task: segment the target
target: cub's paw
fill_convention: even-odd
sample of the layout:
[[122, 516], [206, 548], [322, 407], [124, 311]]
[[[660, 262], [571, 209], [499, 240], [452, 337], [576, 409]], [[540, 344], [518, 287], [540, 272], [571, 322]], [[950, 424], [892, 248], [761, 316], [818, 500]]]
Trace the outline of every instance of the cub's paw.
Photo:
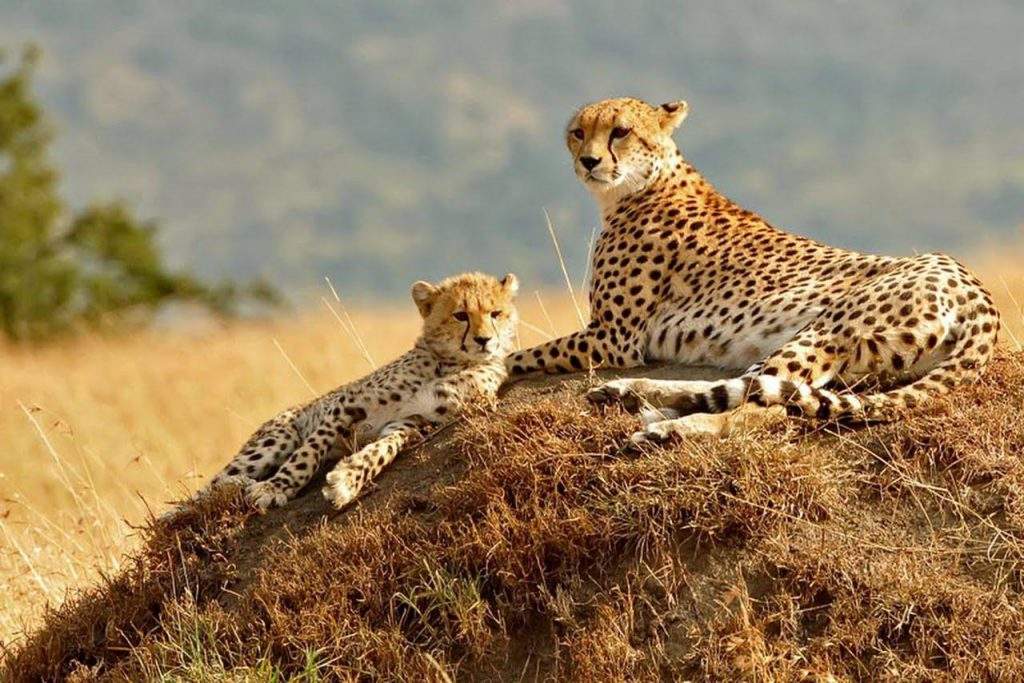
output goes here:
[[255, 483], [256, 483], [256, 480], [249, 476], [241, 474], [237, 474], [235, 475], [229, 475], [215, 480], [212, 484], [212, 486], [217, 487], [235, 485], [246, 488]]
[[242, 491], [246, 491], [257, 481], [249, 476], [239, 474], [216, 478], [205, 487], [199, 490], [186, 500], [176, 503], [165, 512], [158, 516], [157, 521], [168, 522], [175, 520], [191, 507], [193, 503], [204, 500], [223, 487], [236, 486]]
[[641, 398], [636, 389], [634, 380], [626, 379], [620, 379], [607, 382], [589, 390], [586, 395], [586, 399], [591, 403], [597, 405], [608, 405], [619, 402], [627, 411], [634, 412], [640, 409]]
[[321, 490], [324, 497], [337, 509], [342, 509], [358, 496], [360, 489], [358, 485], [358, 478], [354, 470], [343, 467], [332, 470], [326, 477], [327, 485]]
[[262, 512], [270, 508], [283, 506], [287, 503], [288, 499], [287, 495], [278, 489], [276, 485], [270, 481], [265, 481], [261, 482], [255, 482], [249, 485], [246, 492], [246, 497], [253, 506], [258, 510]]

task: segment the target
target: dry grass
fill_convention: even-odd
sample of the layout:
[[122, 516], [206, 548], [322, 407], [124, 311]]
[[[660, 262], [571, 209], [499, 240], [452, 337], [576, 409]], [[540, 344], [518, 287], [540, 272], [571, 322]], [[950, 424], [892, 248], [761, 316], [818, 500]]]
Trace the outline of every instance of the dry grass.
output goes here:
[[1004, 342], [1011, 348], [1019, 350], [1024, 348], [1024, 266], [1024, 233], [1019, 237], [1010, 239], [1004, 244], [995, 244], [976, 250], [961, 260], [978, 274], [994, 296], [997, 305], [1003, 316], [1004, 327], [1002, 337]]
[[[517, 674], [575, 680], [678, 678], [785, 680], [880, 677], [895, 680], [989, 680], [1024, 673], [1022, 595], [1024, 562], [1023, 487], [1024, 422], [1016, 412], [1024, 398], [1024, 356], [1000, 357], [985, 381], [896, 424], [857, 430], [786, 425], [721, 441], [691, 442], [626, 457], [616, 451], [636, 421], [616, 409], [600, 415], [585, 412], [578, 384], [516, 389], [495, 416], [477, 415], [415, 458], [421, 470], [447, 473], [392, 489], [340, 517], [298, 525], [274, 540], [247, 531], [261, 526], [227, 494], [171, 526], [147, 528], [144, 548], [120, 575], [48, 616], [47, 627], [11, 656], [9, 672], [27, 680], [89, 670], [135, 680], [215, 669], [228, 675], [255, 664], [287, 676], [315, 670], [325, 677], [400, 680], [517, 678]], [[248, 568], [247, 551], [260, 542], [259, 562]]]
[[[810, 447], [790, 433], [725, 451], [677, 452], [639, 463], [594, 456], [628, 429], [627, 421], [558, 422], [560, 405], [534, 407], [509, 415], [522, 434], [483, 420], [461, 457], [478, 465], [472, 475], [431, 497], [430, 512], [448, 521], [426, 539], [383, 511], [274, 549], [281, 557], [335, 568], [339, 556], [365, 558], [315, 585], [298, 586], [290, 610], [258, 612], [277, 582], [298, 579], [271, 573], [252, 583], [240, 605], [224, 608], [213, 587], [230, 569], [209, 562], [210, 553], [228, 551], [235, 514], [218, 512], [195, 537], [220, 539], [195, 567], [181, 560], [183, 535], [136, 531], [149, 509], [197, 487], [265, 416], [367, 370], [366, 350], [380, 363], [405, 349], [418, 326], [412, 307], [344, 313], [334, 306], [287, 321], [88, 338], [40, 350], [0, 348], [0, 428], [8, 453], [0, 462], [0, 575], [7, 589], [0, 619], [0, 641], [15, 646], [67, 592], [111, 576], [120, 594], [159, 574], [125, 623], [152, 616], [147, 595], [163, 605], [159, 631], [129, 664], [154, 675], [170, 666], [187, 678], [189, 665], [262, 680], [281, 670], [296, 674], [356, 653], [363, 669], [391, 675], [479, 672], [486, 655], [504, 647], [524, 649], [522, 608], [541, 629], [540, 657], [516, 659], [514, 666], [581, 677], [642, 676], [671, 665], [692, 673], [798, 678], [805, 671], [859, 672], [850, 666], [881, 666], [924, 681], [948, 665], [954, 673], [983, 671], [997, 663], [1020, 665], [999, 641], [1016, 624], [1004, 601], [1017, 597], [1019, 539], [1024, 519], [1020, 426], [1008, 400], [1021, 401], [1019, 361], [1005, 361], [997, 389], [900, 426]], [[1017, 256], [994, 251], [968, 260], [991, 286], [1008, 322], [1007, 346], [1023, 339], [1024, 280]], [[576, 327], [576, 311], [565, 295], [545, 296], [543, 308], [529, 292], [523, 297], [525, 345]], [[311, 623], [308, 605], [336, 599], [343, 586], [377, 584], [394, 587], [386, 605], [374, 603], [348, 615], [346, 599]], [[675, 551], [680, 529], [693, 531], [714, 558], [743, 547], [742, 559], [729, 555], [715, 581]], [[366, 524], [394, 530], [374, 547], [363, 547]], [[445, 553], [434, 564], [421, 564], [422, 552], [443, 540]], [[593, 558], [611, 559], [615, 572], [594, 571]], [[699, 623], [674, 613], [706, 609]], [[242, 654], [264, 663], [241, 671]], [[83, 623], [71, 619], [66, 633], [82, 635]], [[951, 635], [951, 614], [968, 627]], [[357, 329], [365, 350], [350, 337], [349, 325]], [[110, 612], [97, 608], [93, 630]], [[863, 546], [863, 556], [835, 550]], [[253, 621], [240, 630], [239, 613]]]
[[[36, 622], [43, 604], [60, 604], [68, 588], [89, 584], [101, 573], [119, 570], [124, 551], [137, 543], [132, 527], [146, 519], [147, 511], [200, 486], [262, 421], [285, 406], [310, 398], [312, 388], [321, 392], [365, 373], [371, 365], [346, 328], [350, 321], [377, 363], [406, 351], [419, 327], [412, 302], [374, 310], [350, 310], [347, 316], [329, 294], [333, 312], [325, 307], [297, 318], [263, 323], [148, 331], [127, 337], [89, 337], [42, 349], [0, 348], [0, 428], [5, 453], [0, 458], [0, 579], [6, 587], [0, 618], [0, 642], [11, 641]], [[573, 329], [574, 306], [561, 295], [544, 295], [546, 314], [531, 291], [523, 295], [522, 344], [532, 344]], [[565, 324], [551, 329], [548, 315]]]

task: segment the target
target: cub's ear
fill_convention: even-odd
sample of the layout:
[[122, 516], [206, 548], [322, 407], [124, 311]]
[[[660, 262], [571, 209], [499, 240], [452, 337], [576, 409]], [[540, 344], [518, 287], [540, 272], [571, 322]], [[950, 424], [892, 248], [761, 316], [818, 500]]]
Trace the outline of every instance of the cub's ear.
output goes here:
[[426, 318], [430, 313], [438, 291], [434, 285], [424, 281], [418, 281], [412, 285], [411, 291], [412, 299], [416, 304], [422, 317]]
[[503, 288], [511, 297], [515, 297], [519, 289], [519, 282], [517, 276], [514, 274], [510, 273], [505, 275], [500, 282]]
[[658, 108], [659, 119], [661, 128], [663, 132], [670, 134], [681, 124], [688, 114], [688, 104], [682, 100], [661, 104]]

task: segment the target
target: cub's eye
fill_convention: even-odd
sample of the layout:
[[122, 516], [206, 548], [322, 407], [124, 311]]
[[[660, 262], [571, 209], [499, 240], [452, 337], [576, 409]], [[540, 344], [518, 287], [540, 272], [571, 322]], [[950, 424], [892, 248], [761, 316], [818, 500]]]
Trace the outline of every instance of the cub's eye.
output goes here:
[[611, 132], [611, 139], [618, 139], [626, 137], [631, 131], [631, 129], [624, 127], [615, 127]]
[[499, 310], [495, 310], [490, 313], [491, 318], [492, 318], [496, 319], [501, 317], [502, 313], [503, 312]]
[[458, 311], [453, 314], [453, 317], [457, 320], [461, 322], [467, 321], [469, 317], [466, 311]]
[[582, 128], [576, 128], [571, 131], [571, 135], [578, 140], [583, 140], [584, 136], [584, 132]]

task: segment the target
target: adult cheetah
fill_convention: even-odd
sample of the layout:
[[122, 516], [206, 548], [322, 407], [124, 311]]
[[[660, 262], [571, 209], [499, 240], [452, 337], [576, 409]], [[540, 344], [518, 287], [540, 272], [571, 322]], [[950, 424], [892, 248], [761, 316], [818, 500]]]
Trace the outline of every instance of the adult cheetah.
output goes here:
[[339, 440], [353, 439], [366, 445], [340, 461], [328, 475], [324, 495], [339, 509], [355, 498], [366, 483], [391, 462], [406, 445], [419, 439], [423, 430], [443, 424], [466, 406], [494, 400], [507, 375], [504, 358], [514, 348], [517, 313], [513, 303], [519, 283], [512, 273], [499, 280], [476, 272], [445, 279], [437, 285], [417, 281], [411, 292], [423, 320], [423, 331], [410, 351], [362, 379], [332, 391], [304, 405], [286, 410], [266, 422], [253, 434], [230, 463], [212, 480], [207, 489], [231, 482], [245, 485], [248, 498], [259, 509], [283, 505], [312, 479], [324, 458]]
[[654, 360], [748, 369], [736, 378], [712, 382], [621, 379], [598, 386], [587, 395], [595, 403], [622, 400], [643, 410], [646, 428], [633, 436], [633, 442], [662, 441], [676, 435], [721, 431], [730, 425], [725, 413], [741, 406], [783, 406], [787, 412], [817, 417], [882, 418], [898, 406], [911, 406], [975, 377], [992, 356], [1000, 319], [989, 293], [972, 273], [944, 253], [900, 258], [862, 254], [824, 245], [780, 230], [720, 194], [682, 155], [671, 136], [689, 112], [682, 100], [655, 107], [637, 99], [623, 98], [597, 102], [580, 109], [567, 126], [566, 138], [577, 176], [598, 202], [604, 221], [592, 258], [591, 321], [585, 329], [508, 357], [511, 373], [577, 371], [599, 366], [632, 367]]

